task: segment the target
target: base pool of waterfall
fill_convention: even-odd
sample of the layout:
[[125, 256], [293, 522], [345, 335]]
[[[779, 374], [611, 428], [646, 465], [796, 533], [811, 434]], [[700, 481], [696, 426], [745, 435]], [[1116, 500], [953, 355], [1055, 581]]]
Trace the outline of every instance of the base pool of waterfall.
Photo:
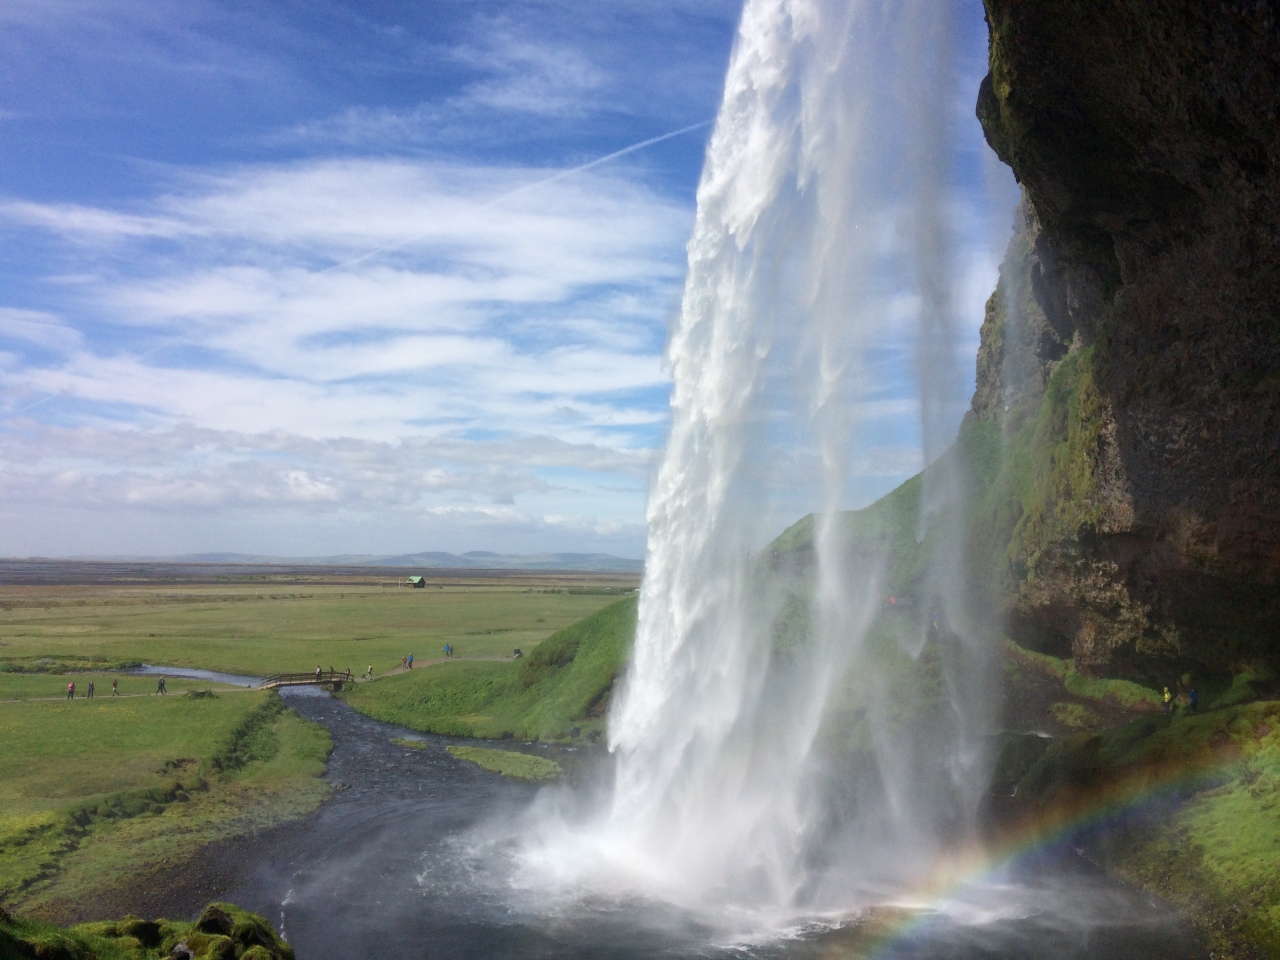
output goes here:
[[[502, 778], [447, 755], [447, 738], [429, 737], [370, 720], [327, 695], [287, 697], [290, 707], [330, 728], [335, 742], [328, 777], [337, 789], [334, 798], [301, 830], [290, 831], [282, 842], [264, 842], [245, 869], [248, 880], [219, 894], [280, 924], [301, 960], [460, 958], [598, 960], [602, 958], [895, 958], [1044, 958], [1048, 960], [1177, 960], [1203, 957], [1192, 936], [1169, 909], [1108, 878], [1067, 849], [1047, 849], [944, 896], [904, 909], [890, 903], [878, 918], [831, 917], [762, 936], [745, 917], [743, 927], [662, 900], [583, 898], [548, 901], [520, 884], [511, 860], [487, 845], [526, 812], [540, 789]], [[390, 742], [395, 737], [421, 738], [426, 748], [413, 751]]]

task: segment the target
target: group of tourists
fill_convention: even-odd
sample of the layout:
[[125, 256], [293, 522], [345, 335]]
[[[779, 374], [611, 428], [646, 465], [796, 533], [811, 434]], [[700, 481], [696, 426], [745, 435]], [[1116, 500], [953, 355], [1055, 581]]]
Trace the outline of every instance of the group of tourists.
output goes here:
[[411, 653], [402, 658], [401, 669], [412, 669], [414, 660], [414, 655]]
[[454, 654], [454, 649], [451, 644], [446, 643], [443, 649], [445, 657], [452, 657]]
[[[328, 669], [328, 680], [332, 681], [339, 680], [351, 681], [351, 672], [349, 666], [342, 674], [336, 671], [331, 665]], [[317, 665], [315, 672], [315, 677], [317, 682], [324, 682], [324, 672], [321, 666]]]
[[[95, 681], [89, 680], [83, 693], [82, 698], [93, 698], [95, 695]], [[76, 685], [74, 681], [70, 681], [67, 686], [67, 699], [70, 700], [75, 698]], [[119, 696], [118, 685], [118, 679], [112, 679], [112, 696]], [[161, 677], [161, 689], [157, 692], [164, 692], [163, 687], [164, 681]]]

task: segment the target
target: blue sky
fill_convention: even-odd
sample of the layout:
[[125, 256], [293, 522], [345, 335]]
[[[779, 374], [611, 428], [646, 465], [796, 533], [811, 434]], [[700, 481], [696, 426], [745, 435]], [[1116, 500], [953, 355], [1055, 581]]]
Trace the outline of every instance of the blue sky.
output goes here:
[[[720, 0], [443, 0], [286, 3], [147, 0], [8, 0], [0, 15], [0, 555], [161, 554], [222, 550], [290, 555], [423, 550], [597, 550], [641, 556], [645, 487], [665, 430], [668, 381], [661, 350], [678, 302], [707, 125], [714, 118], [740, 5]], [[967, 367], [1008, 221], [1008, 184], [993, 191], [972, 110], [985, 42], [979, 5], [963, 0], [958, 99], [961, 198], [969, 211], [958, 277]], [[879, 495], [920, 466], [909, 372], [895, 372], [896, 412], [880, 426], [858, 499]]]

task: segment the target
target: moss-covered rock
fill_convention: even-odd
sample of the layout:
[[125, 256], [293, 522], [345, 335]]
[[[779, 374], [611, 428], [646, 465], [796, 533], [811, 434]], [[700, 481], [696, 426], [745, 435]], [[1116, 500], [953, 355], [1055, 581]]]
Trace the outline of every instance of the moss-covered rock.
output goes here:
[[294, 952], [265, 919], [228, 903], [211, 903], [195, 923], [144, 920], [130, 916], [118, 921], [88, 923], [64, 929], [43, 923], [17, 918], [0, 909], [0, 960], [27, 958], [34, 960], [159, 960], [171, 957], [189, 957], [195, 960], [293, 960]]

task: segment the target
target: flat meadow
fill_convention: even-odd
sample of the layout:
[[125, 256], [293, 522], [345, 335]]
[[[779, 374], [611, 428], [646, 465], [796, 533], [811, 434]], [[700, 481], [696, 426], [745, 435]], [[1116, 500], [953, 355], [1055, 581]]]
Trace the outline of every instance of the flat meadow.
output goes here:
[[[510, 661], [516, 647], [529, 654], [542, 640], [630, 592], [637, 578], [621, 575], [557, 574], [437, 576], [426, 589], [402, 588], [386, 571], [335, 574], [312, 570], [225, 576], [215, 566], [179, 577], [140, 574], [133, 564], [125, 577], [97, 565], [91, 582], [74, 582], [80, 570], [72, 563], [52, 565], [37, 578], [10, 575], [0, 561], [0, 901], [27, 914], [61, 922], [113, 915], [123, 890], [150, 884], [215, 840], [251, 834], [310, 812], [329, 795], [323, 775], [331, 741], [327, 730], [298, 716], [275, 693], [169, 676], [167, 696], [157, 696], [155, 677], [120, 672], [141, 664], [255, 676], [329, 668], [361, 674], [372, 664], [376, 677], [399, 671], [401, 658], [411, 653], [424, 665], [442, 656], [444, 644], [453, 646], [456, 660]], [[65, 699], [68, 682], [76, 683], [75, 701]], [[84, 698], [90, 680], [96, 687], [93, 700]], [[111, 697], [111, 680], [118, 680], [120, 696]]]
[[412, 653], [418, 662], [442, 657], [444, 644], [451, 644], [457, 657], [475, 659], [509, 658], [517, 647], [526, 652], [552, 633], [591, 614], [634, 585], [634, 577], [533, 575], [490, 581], [480, 578], [451, 578], [421, 589], [390, 586], [371, 576], [356, 582], [297, 578], [255, 581], [214, 581], [0, 586], [0, 671], [58, 673], [68, 670], [101, 670], [142, 663], [255, 676], [313, 670], [316, 665], [359, 674], [372, 664], [376, 675], [398, 668], [402, 657]]

